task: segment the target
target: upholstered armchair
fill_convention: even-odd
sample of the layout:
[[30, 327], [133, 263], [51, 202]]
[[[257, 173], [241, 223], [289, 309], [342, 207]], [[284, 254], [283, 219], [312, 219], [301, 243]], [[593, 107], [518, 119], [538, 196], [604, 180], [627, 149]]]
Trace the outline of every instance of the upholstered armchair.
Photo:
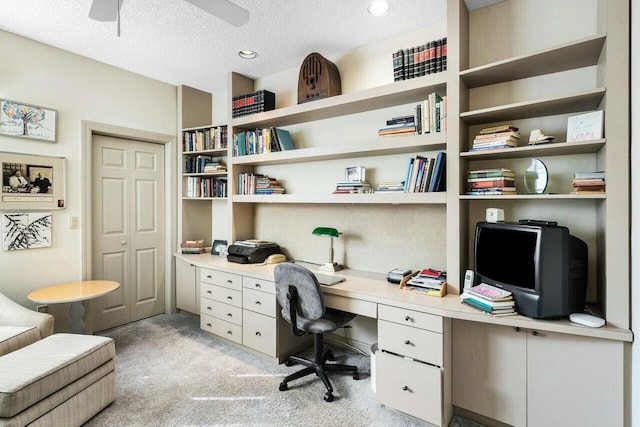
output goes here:
[[41, 339], [53, 334], [54, 326], [54, 318], [51, 314], [37, 312], [26, 308], [16, 303], [7, 297], [0, 293], [0, 326], [30, 327], [34, 327], [38, 329]]

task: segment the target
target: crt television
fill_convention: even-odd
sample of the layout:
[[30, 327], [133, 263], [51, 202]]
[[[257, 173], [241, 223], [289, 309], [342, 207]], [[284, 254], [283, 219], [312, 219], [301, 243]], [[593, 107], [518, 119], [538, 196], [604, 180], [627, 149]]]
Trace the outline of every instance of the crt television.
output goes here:
[[585, 242], [571, 235], [566, 227], [547, 222], [523, 220], [517, 223], [500, 222], [494, 223], [480, 222], [475, 226], [474, 259], [475, 283], [483, 282], [512, 292], [518, 313], [532, 318], [544, 319], [565, 317], [574, 312], [583, 312], [585, 307], [587, 282], [587, 246]]

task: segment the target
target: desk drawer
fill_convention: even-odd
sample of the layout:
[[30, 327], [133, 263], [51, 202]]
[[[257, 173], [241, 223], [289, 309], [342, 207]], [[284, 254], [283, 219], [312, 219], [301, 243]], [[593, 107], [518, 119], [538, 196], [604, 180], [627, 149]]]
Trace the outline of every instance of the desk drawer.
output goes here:
[[408, 357], [442, 367], [443, 353], [443, 338], [442, 334], [402, 325], [382, 320], [378, 320], [378, 336], [380, 349]]
[[266, 316], [246, 310], [244, 310], [243, 344], [260, 352], [275, 357], [276, 355], [276, 324], [277, 320], [275, 318]]
[[379, 311], [379, 319], [385, 320], [396, 323], [441, 333], [443, 332], [443, 320], [441, 316], [434, 315], [396, 307], [380, 304], [378, 309]]
[[326, 307], [332, 308], [356, 314], [368, 317], [375, 318], [377, 317], [377, 303], [334, 295], [332, 294], [323, 293], [324, 302]]
[[204, 268], [200, 268], [200, 282], [207, 283], [225, 287], [233, 290], [241, 291], [242, 287], [242, 276], [237, 274], [230, 273], [214, 270]]
[[438, 368], [408, 360], [381, 352], [376, 352], [376, 397], [380, 403], [439, 426], [442, 424], [442, 371]]
[[207, 315], [201, 314], [200, 319], [201, 329], [240, 344], [242, 343], [242, 327]]
[[278, 304], [277, 306], [275, 295], [268, 293], [259, 291], [249, 288], [245, 288], [243, 292], [243, 308], [255, 312], [272, 317], [276, 317]]
[[241, 326], [242, 324], [242, 310], [241, 308], [210, 299], [202, 298], [201, 301], [201, 312], [206, 315], [215, 317]]
[[206, 298], [211, 299], [227, 304], [233, 305], [237, 307], [242, 307], [242, 292], [224, 287], [209, 284], [205, 283], [202, 283], [201, 291], [201, 295]]
[[271, 281], [243, 276], [243, 287], [246, 288], [257, 290], [270, 293], [275, 295], [276, 291], [275, 290], [275, 282]]

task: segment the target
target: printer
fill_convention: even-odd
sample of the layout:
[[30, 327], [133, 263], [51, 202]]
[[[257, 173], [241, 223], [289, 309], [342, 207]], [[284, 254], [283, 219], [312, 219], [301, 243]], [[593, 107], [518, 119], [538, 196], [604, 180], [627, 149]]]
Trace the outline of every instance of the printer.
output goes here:
[[228, 247], [227, 261], [231, 262], [243, 264], [261, 263], [265, 261], [268, 256], [278, 253], [280, 253], [280, 247], [276, 243], [263, 241], [251, 240], [247, 240], [243, 241], [238, 241]]

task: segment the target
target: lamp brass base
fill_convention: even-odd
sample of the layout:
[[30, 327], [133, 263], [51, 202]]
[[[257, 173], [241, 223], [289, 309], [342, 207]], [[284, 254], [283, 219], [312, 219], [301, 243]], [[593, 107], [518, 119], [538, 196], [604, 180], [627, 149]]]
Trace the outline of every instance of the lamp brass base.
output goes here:
[[319, 266], [318, 269], [320, 271], [335, 272], [343, 269], [343, 267], [337, 263], [333, 262], [334, 263], [325, 263]]

